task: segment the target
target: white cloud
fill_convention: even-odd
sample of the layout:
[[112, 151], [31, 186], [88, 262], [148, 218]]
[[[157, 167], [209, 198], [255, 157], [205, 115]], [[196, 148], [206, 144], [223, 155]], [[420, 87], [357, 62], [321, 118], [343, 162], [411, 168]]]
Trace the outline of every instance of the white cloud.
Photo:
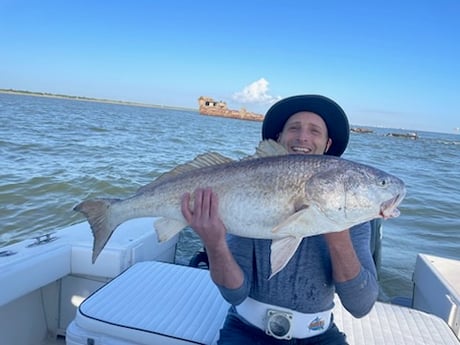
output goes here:
[[254, 82], [243, 88], [243, 90], [233, 94], [232, 99], [240, 103], [254, 103], [271, 104], [282, 98], [278, 96], [275, 97], [268, 94], [269, 88], [268, 89], [269, 82], [265, 78], [261, 78]]

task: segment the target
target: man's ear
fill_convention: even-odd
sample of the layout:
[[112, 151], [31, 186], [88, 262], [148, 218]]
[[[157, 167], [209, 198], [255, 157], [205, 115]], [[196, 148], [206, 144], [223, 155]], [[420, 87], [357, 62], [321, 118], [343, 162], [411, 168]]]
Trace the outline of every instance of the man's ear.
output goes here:
[[324, 152], [324, 153], [328, 153], [327, 152], [331, 146], [332, 144], [332, 139], [330, 138], [329, 137], [326, 145], [326, 148]]

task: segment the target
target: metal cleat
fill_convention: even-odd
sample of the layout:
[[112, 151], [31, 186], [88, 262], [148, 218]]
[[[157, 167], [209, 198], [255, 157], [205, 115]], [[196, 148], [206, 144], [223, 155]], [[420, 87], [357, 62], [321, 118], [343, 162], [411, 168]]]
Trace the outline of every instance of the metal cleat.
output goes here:
[[33, 238], [36, 241], [26, 246], [28, 247], [32, 247], [49, 243], [54, 241], [59, 238], [55, 236], [51, 236], [55, 233], [47, 233], [49, 234], [40, 235]]
[[17, 254], [17, 252], [9, 250], [4, 250], [6, 251], [0, 251], [0, 257], [6, 257], [11, 256]]

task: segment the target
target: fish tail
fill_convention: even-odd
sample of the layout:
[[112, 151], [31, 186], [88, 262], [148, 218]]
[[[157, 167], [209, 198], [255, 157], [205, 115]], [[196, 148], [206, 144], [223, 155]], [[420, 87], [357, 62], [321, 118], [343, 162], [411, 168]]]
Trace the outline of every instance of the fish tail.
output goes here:
[[105, 246], [118, 224], [112, 221], [110, 209], [112, 205], [121, 200], [117, 199], [94, 199], [90, 200], [84, 201], [74, 207], [74, 210], [83, 213], [89, 222], [94, 238], [93, 245], [92, 263], [94, 264], [101, 251]]

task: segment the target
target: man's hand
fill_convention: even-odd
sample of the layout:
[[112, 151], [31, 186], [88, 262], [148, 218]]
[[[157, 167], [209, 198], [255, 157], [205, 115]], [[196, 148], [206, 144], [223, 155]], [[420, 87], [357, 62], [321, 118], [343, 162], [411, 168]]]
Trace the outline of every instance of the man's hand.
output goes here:
[[229, 249], [226, 240], [226, 229], [218, 214], [218, 208], [219, 204], [217, 195], [212, 192], [211, 188], [199, 188], [194, 191], [193, 196], [193, 205], [190, 209], [191, 193], [184, 194], [181, 200], [181, 209], [184, 217], [195, 232], [200, 236], [207, 251], [209, 262], [211, 277], [216, 284], [232, 289], [239, 288], [243, 283], [243, 274], [240, 268]]
[[209, 188], [199, 188], [194, 191], [193, 208], [190, 208], [190, 201], [191, 197], [190, 193], [184, 194], [181, 201], [181, 208], [183, 215], [189, 224], [200, 237], [207, 248], [211, 248], [220, 245], [225, 239], [226, 230], [224, 225], [220, 219], [218, 212], [219, 201], [217, 195]]

